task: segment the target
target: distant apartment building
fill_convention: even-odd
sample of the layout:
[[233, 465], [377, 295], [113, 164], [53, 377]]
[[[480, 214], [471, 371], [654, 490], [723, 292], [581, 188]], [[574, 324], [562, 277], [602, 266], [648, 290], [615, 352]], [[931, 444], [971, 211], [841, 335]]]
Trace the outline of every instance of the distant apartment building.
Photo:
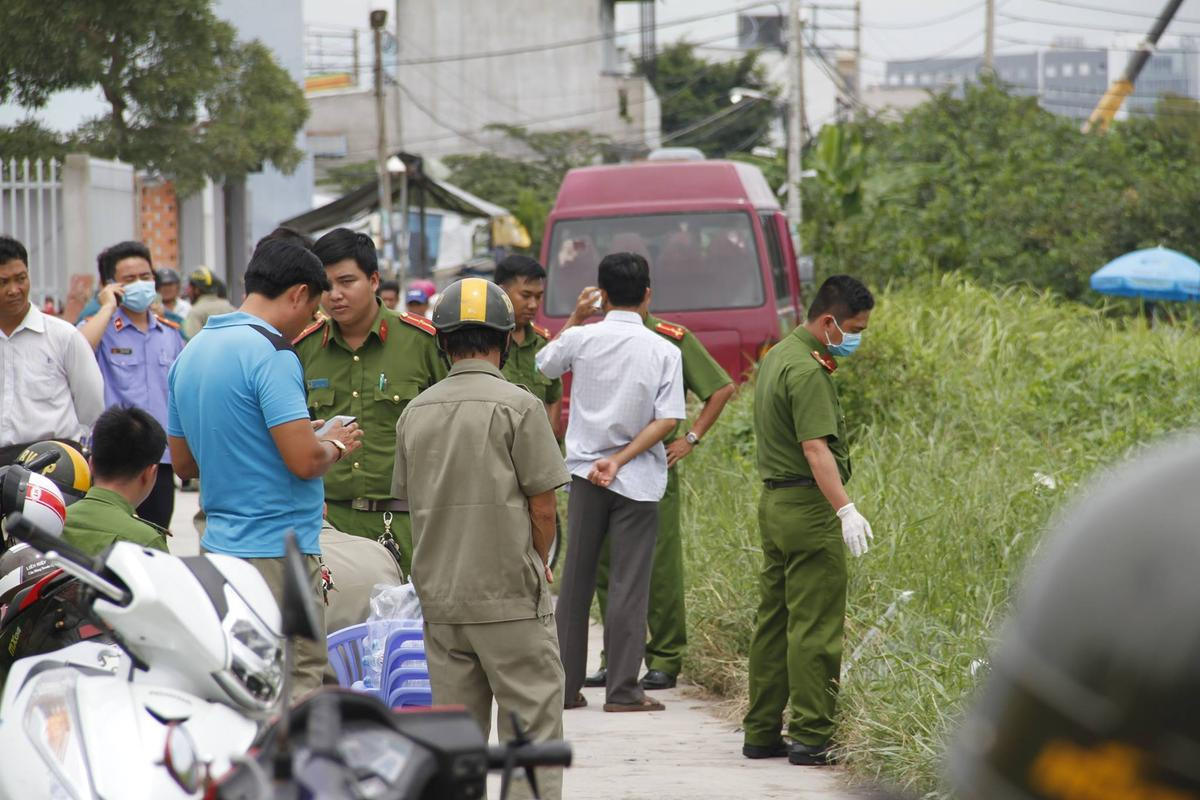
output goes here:
[[[440, 0], [436, 3], [402, 3], [400, 20], [387, 19], [388, 38], [400, 33], [385, 49], [387, 138], [390, 150], [400, 149], [431, 158], [512, 146], [503, 135], [487, 128], [494, 124], [521, 126], [536, 131], [583, 129], [606, 136], [633, 153], [657, 146], [660, 134], [660, 103], [649, 83], [633, 72], [632, 63], [619, 47], [614, 21], [617, 0], [560, 0], [549, 15], [543, 0], [517, 0], [488, 4], [470, 0]], [[374, 159], [378, 140], [371, 68], [372, 50], [369, 31], [338, 46], [333, 34], [310, 30], [307, 60], [310, 114], [307, 125], [308, 143], [320, 174], [334, 166]], [[346, 20], [365, 29], [368, 20]], [[341, 57], [330, 55], [340, 47]]]
[[[1063, 47], [1027, 53], [996, 55], [994, 63], [996, 77], [1015, 94], [1038, 97], [1040, 106], [1053, 113], [1082, 120], [1087, 118], [1112, 81], [1123, 69], [1127, 52], [1101, 49]], [[1148, 61], [1136, 84], [1134, 93], [1125, 101], [1124, 112], [1132, 114], [1152, 113], [1157, 100], [1166, 93], [1200, 97], [1200, 63], [1195, 49], [1159, 50]], [[878, 88], [885, 94], [889, 92], [903, 93], [911, 101], [916, 99], [911, 90], [941, 91], [978, 80], [982, 67], [981, 56], [954, 58], [890, 61], [886, 64], [885, 85]]]

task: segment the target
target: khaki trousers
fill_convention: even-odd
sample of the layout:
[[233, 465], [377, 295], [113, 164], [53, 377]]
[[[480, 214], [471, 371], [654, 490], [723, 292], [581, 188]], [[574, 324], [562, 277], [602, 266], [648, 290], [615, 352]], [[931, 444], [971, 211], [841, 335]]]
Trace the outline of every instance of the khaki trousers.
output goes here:
[[[292, 673], [293, 701], [322, 686], [323, 676], [328, 662], [323, 591], [321, 587], [321, 567], [319, 557], [314, 555], [304, 555], [305, 567], [309, 575], [319, 626], [317, 641], [297, 637], [293, 638], [294, 652], [294, 661]], [[250, 558], [244, 560], [256, 568], [265, 580], [277, 604], [283, 608], [283, 558]]]
[[[501, 744], [513, 736], [511, 714], [515, 713], [531, 739], [537, 741], [561, 739], [564, 676], [553, 614], [540, 618], [491, 623], [466, 624], [424, 623], [426, 654], [434, 703], [463, 705], [479, 724], [486, 739], [490, 734], [492, 699], [498, 704], [498, 733]], [[537, 769], [537, 778], [541, 796], [547, 800], [559, 800], [562, 795], [562, 769]], [[511, 797], [530, 797], [520, 770], [512, 785]]]

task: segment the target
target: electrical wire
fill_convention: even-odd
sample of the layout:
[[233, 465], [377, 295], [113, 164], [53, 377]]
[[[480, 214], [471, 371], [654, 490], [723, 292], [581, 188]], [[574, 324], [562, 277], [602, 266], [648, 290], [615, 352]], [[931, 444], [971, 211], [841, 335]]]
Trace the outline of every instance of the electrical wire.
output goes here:
[[[983, 28], [978, 31], [935, 54], [911, 57], [903, 59], [883, 59], [864, 53], [863, 58], [886, 64], [890, 61], [908, 62], [934, 60], [946, 57], [958, 49], [969, 43], [976, 41], [981, 41], [986, 32]], [[963, 61], [980, 57], [971, 55], [961, 57]]]
[[942, 16], [918, 22], [896, 23], [875, 23], [865, 20], [861, 23], [864, 29], [887, 30], [906, 30], [933, 26], [956, 19], [981, 9], [986, 5], [986, 0], [982, 1]]
[[[398, 62], [400, 66], [467, 61], [498, 57], [535, 53], [594, 43], [628, 35], [638, 34], [642, 31], [641, 26], [620, 31], [590, 35], [585, 37], [542, 44], [475, 53], [469, 53], [404, 60]], [[654, 25], [654, 31], [666, 28], [739, 13], [759, 7], [776, 5], [775, 0], [763, 0], [720, 11], [667, 21]]]
[[1145, 35], [1146, 31], [1126, 28], [1115, 28], [1110, 26], [1080, 22], [1067, 22], [1029, 17], [1000, 12], [999, 16], [1011, 21], [1051, 26], [1062, 28], [1078, 28], [1103, 31], [1115, 34], [1122, 33]]
[[[1152, 20], [1157, 19], [1159, 14], [1153, 13], [1115, 9], [1082, 2], [1075, 0], [1039, 0], [1042, 2], [1054, 5], [1076, 8], [1113, 14], [1129, 16]], [[1176, 16], [1172, 21], [1185, 23], [1200, 24], [1200, 19], [1190, 19]]]

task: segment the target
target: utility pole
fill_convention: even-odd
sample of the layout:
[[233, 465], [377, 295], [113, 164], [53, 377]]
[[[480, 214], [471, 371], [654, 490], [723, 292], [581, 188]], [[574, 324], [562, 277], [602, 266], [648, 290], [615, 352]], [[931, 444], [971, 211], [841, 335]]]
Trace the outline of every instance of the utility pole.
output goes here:
[[801, 255], [801, 241], [802, 203], [800, 187], [801, 175], [801, 156], [803, 144], [803, 110], [804, 106], [803, 67], [803, 23], [800, 16], [800, 0], [789, 0], [788, 8], [789, 64], [789, 84], [787, 164], [788, 185], [787, 200], [787, 215], [796, 254]]
[[861, 97], [862, 87], [861, 72], [862, 54], [862, 5], [861, 0], [857, 0], [854, 4], [854, 64], [853, 93], [856, 100]]
[[985, 38], [983, 62], [983, 74], [988, 75], [994, 74], [995, 15], [995, 0], [986, 0]]
[[[401, 290], [404, 290], [403, 279], [409, 263], [409, 241], [408, 176], [407, 169], [400, 175], [400, 224], [396, 239], [395, 251], [398, 264], [397, 276], [401, 283]], [[403, 139], [402, 98], [400, 67], [401, 39], [401, 0], [395, 0], [394, 6], [396, 50], [395, 87], [395, 117], [397, 150], [403, 152], [404, 148]]]
[[387, 168], [388, 152], [384, 98], [384, 86], [382, 56], [382, 37], [387, 15], [387, 10], [373, 10], [370, 14], [370, 24], [373, 32], [374, 54], [374, 90], [376, 110], [377, 138], [377, 168], [380, 210], [380, 233], [385, 261], [390, 261], [393, 252], [391, 230], [391, 188], [390, 175]]

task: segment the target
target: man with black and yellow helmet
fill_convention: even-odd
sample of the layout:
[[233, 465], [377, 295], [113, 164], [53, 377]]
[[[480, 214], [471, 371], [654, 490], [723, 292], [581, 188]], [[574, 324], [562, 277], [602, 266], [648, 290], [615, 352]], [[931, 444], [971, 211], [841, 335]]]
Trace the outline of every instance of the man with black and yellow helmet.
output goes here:
[[[510, 713], [515, 713], [535, 741], [561, 738], [564, 678], [549, 585], [553, 578], [547, 561], [555, 527], [555, 490], [570, 481], [542, 401], [528, 390], [508, 382], [501, 371], [515, 324], [512, 302], [500, 287], [482, 278], [466, 278], [446, 288], [433, 312], [438, 345], [453, 363], [447, 377], [415, 397], [397, 421], [393, 495], [410, 503], [414, 551], [411, 572], [425, 618], [425, 644], [434, 703], [465, 705], [487, 735], [493, 696], [498, 704], [501, 740], [511, 737]], [[561, 772], [539, 769], [543, 798], [561, 796]]]
[[235, 310], [228, 300], [220, 296], [218, 289], [220, 281], [208, 267], [200, 266], [191, 272], [189, 279], [189, 298], [191, 306], [183, 324], [182, 332], [185, 339], [190, 339], [197, 335], [205, 326], [210, 316], [231, 313]]
[[48, 440], [29, 445], [17, 458], [16, 463], [41, 473], [53, 481], [63, 494], [66, 504], [70, 505], [82, 498], [92, 486], [92, 475], [87, 459], [74, 447], [61, 441]]

